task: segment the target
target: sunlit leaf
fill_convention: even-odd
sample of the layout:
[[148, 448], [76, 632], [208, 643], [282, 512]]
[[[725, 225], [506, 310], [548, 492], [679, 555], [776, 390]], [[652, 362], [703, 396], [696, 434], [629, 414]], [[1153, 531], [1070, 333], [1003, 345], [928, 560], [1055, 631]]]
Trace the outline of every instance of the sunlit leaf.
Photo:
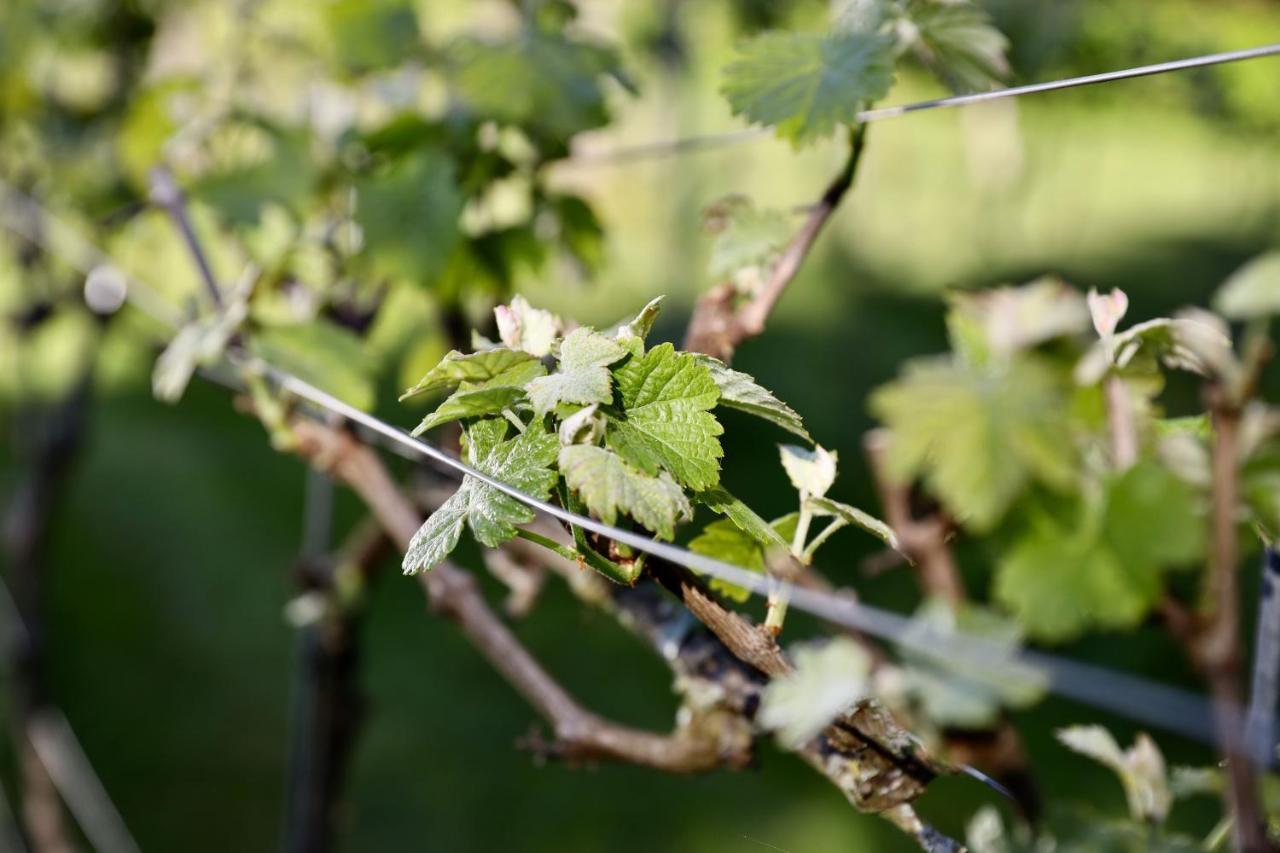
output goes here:
[[893, 39], [860, 31], [828, 35], [775, 31], [758, 35], [741, 47], [734, 62], [726, 68], [722, 91], [735, 112], [753, 123], [775, 126], [779, 135], [799, 145], [828, 135], [840, 126], [855, 123], [858, 111], [887, 94], [893, 80]]
[[1214, 297], [1214, 307], [1227, 318], [1240, 320], [1280, 314], [1280, 252], [1270, 252], [1252, 260], [1232, 275]]
[[[514, 537], [516, 526], [534, 521], [534, 512], [519, 501], [468, 475], [456, 492], [428, 518], [413, 538], [403, 560], [403, 569], [407, 575], [430, 570], [444, 560], [456, 546], [465, 523], [480, 544], [493, 548]], [[554, 435], [531, 425], [527, 431], [510, 440], [505, 440], [509, 424], [501, 418], [476, 422], [466, 432], [468, 462], [482, 472], [537, 498], [547, 499], [556, 481], [554, 466], [559, 445]]]
[[577, 493], [592, 513], [608, 524], [614, 524], [620, 515], [626, 515], [661, 538], [673, 539], [675, 523], [692, 516], [692, 509], [682, 490], [665, 473], [655, 476], [645, 474], [632, 466], [611, 450], [590, 445], [569, 445], [559, 451], [559, 468], [570, 489]]
[[801, 416], [769, 391], [758, 384], [751, 375], [730, 368], [722, 362], [709, 356], [697, 354], [697, 361], [706, 367], [720, 392], [719, 406], [739, 410], [768, 421], [809, 441], [813, 440], [805, 428]]
[[630, 463], [653, 476], [665, 469], [681, 485], [694, 490], [708, 489], [719, 482], [719, 459], [723, 454], [718, 437], [724, 430], [710, 412], [719, 401], [719, 391], [708, 370], [689, 354], [679, 353], [669, 344], [661, 344], [638, 358], [632, 358], [613, 371], [622, 405], [621, 413], [611, 414], [607, 430], [607, 443]]

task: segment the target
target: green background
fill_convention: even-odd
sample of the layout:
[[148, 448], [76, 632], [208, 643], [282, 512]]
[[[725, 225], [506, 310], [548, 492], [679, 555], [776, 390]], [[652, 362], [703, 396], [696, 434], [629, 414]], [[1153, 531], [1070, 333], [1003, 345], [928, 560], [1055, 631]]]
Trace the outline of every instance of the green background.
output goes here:
[[[893, 376], [903, 358], [944, 348], [942, 290], [952, 286], [989, 286], [1054, 271], [1083, 287], [1124, 287], [1139, 320], [1207, 299], [1224, 277], [1255, 252], [1280, 243], [1280, 59], [1023, 99], [1015, 104], [912, 116], [873, 127], [859, 183], [780, 306], [765, 337], [742, 348], [736, 362], [804, 414], [815, 439], [840, 451], [842, 475], [833, 496], [874, 507], [860, 450], [868, 391]], [[88, 440], [57, 515], [49, 561], [50, 687], [143, 850], [263, 850], [279, 843], [294, 637], [283, 618], [300, 534], [304, 468], [270, 451], [259, 424], [233, 413], [223, 392], [198, 383], [177, 408], [155, 403], [147, 393], [147, 366], [125, 364], [107, 370], [95, 398]], [[894, 830], [852, 812], [837, 792], [798, 761], [765, 745], [756, 770], [675, 778], [632, 767], [541, 767], [513, 746], [536, 717], [443, 620], [426, 615], [419, 587], [388, 565], [376, 586], [362, 638], [368, 712], [349, 783], [344, 849], [814, 851], [911, 849]], [[835, 143], [801, 150], [766, 138], [688, 156], [615, 166], [564, 164], [557, 177], [596, 200], [610, 236], [603, 278], [587, 283], [551, 270], [522, 288], [531, 300], [590, 322], [610, 322], [663, 292], [671, 299], [654, 337], [678, 340], [692, 298], [706, 286], [707, 239], [698, 228], [702, 207], [729, 192], [746, 192], [763, 204], [798, 205], [814, 200], [842, 155]], [[1017, 79], [1032, 81], [1280, 40], [1280, 7], [1273, 2], [1005, 1], [988, 6], [1013, 40]], [[636, 725], [669, 728], [674, 707], [667, 668], [607, 618], [583, 608], [552, 582], [539, 608], [515, 629], [588, 706]], [[737, 128], [715, 87], [737, 34], [726, 2], [678, 3], [685, 64], [667, 65], [632, 50], [640, 96], [618, 96], [618, 126], [582, 142], [586, 149]], [[1115, 777], [1055, 744], [1053, 726], [1101, 720], [1128, 742], [1133, 726], [1056, 699], [1020, 716], [1047, 799], [1082, 799], [1104, 814], [1124, 812]], [[788, 510], [771, 427], [729, 414], [727, 418], [725, 481], [766, 516]], [[1171, 643], [1150, 626], [1133, 633], [1095, 636], [1063, 652], [1190, 685], [1195, 683]], [[874, 602], [907, 611], [916, 599], [909, 576], [899, 571], [868, 579], [857, 566], [871, 547], [849, 534], [820, 558], [821, 568]], [[920, 810], [944, 830], [958, 834], [976, 806], [999, 798], [970, 779], [951, 779], [932, 787]], [[660, 26], [659, 3], [584, 2], [590, 23], [634, 43]], [[482, 23], [485, 3], [432, 3], [440, 31]], [[1174, 824], [1203, 832], [1214, 822], [1210, 804], [1179, 806]], [[907, 75], [890, 98], [893, 103], [940, 94], [925, 78]], [[960, 558], [976, 589], [989, 569], [991, 555], [967, 548]], [[1159, 736], [1173, 763], [1207, 758], [1196, 746]], [[388, 383], [382, 415], [408, 425], [417, 412], [397, 408]], [[1171, 389], [1171, 406], [1195, 404], [1190, 385]], [[800, 22], [822, 14], [822, 3], [797, 4]], [[338, 513], [345, 526], [360, 516], [346, 496]], [[1, 486], [18, 476], [6, 449]]]

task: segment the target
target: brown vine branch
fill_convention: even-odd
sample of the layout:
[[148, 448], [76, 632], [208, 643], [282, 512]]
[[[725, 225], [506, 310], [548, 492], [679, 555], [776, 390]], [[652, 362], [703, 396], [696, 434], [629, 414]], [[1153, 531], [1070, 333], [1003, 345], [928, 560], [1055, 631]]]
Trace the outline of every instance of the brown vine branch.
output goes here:
[[[630, 762], [672, 772], [698, 772], [745, 761], [747, 757], [737, 752], [723, 752], [718, 738], [694, 724], [682, 726], [670, 735], [655, 734], [610, 722], [581, 707], [545, 670], [486, 603], [470, 574], [447, 563], [417, 577], [427, 593], [433, 610], [451, 618], [497, 671], [551, 724], [555, 738], [554, 755], [573, 760], [609, 759]], [[400, 549], [406, 550], [423, 520], [414, 504], [403, 495], [375, 453], [346, 434], [300, 419], [294, 426], [301, 454], [340, 478], [360, 496]]]
[[1257, 784], [1256, 770], [1236, 721], [1242, 718], [1243, 699], [1241, 690], [1239, 568], [1237, 529], [1237, 509], [1239, 505], [1239, 442], [1240, 410], [1217, 389], [1210, 390], [1214, 426], [1211, 459], [1211, 544], [1208, 585], [1208, 616], [1191, 643], [1192, 658], [1205, 674], [1212, 695], [1220, 745], [1227, 760], [1228, 802], [1235, 815], [1235, 840], [1238, 849], [1251, 853], [1273, 849], [1266, 837]]
[[719, 285], [700, 298], [693, 313], [685, 336], [684, 349], [709, 355], [728, 363], [736, 349], [743, 341], [761, 334], [771, 313], [785, 290], [797, 274], [817, 238], [853, 183], [865, 144], [867, 129], [859, 124], [850, 129], [850, 152], [844, 167], [827, 188], [818, 202], [810, 208], [806, 221], [792, 238], [770, 271], [769, 277], [753, 298], [739, 306], [737, 289], [729, 282]]
[[961, 604], [967, 596], [959, 571], [947, 541], [948, 525], [937, 513], [921, 518], [914, 517], [911, 507], [911, 484], [896, 481], [887, 471], [886, 458], [890, 436], [883, 430], [873, 430], [864, 436], [864, 446], [886, 520], [897, 535], [901, 549], [913, 563], [919, 585], [927, 595], [938, 597], [953, 606]]

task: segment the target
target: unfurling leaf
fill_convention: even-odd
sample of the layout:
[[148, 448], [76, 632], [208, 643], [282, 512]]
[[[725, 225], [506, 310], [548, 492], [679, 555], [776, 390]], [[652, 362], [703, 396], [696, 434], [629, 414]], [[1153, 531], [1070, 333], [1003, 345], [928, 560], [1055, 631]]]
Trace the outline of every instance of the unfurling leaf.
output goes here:
[[837, 472], [837, 453], [818, 446], [811, 450], [793, 445], [779, 445], [782, 464], [794, 488], [806, 497], [823, 497], [833, 483]]
[[893, 81], [893, 39], [860, 31], [827, 35], [787, 32], [765, 32], [742, 46], [735, 61], [726, 68], [722, 90], [735, 112], [755, 123], [775, 126], [779, 135], [799, 145], [824, 137], [843, 125], [853, 124], [860, 109], [886, 95]]
[[585, 405], [596, 403], [608, 403], [613, 397], [608, 365], [627, 357], [628, 352], [614, 340], [581, 326], [569, 334], [561, 345], [559, 367], [557, 372], [533, 380], [527, 384], [528, 396], [536, 414], [540, 417], [562, 403]]
[[521, 387], [530, 380], [545, 373], [538, 359], [527, 353], [496, 347], [465, 355], [455, 350], [450, 352], [414, 386], [401, 395], [401, 401], [419, 394], [442, 390], [447, 390], [467, 383], [472, 387]]
[[631, 464], [652, 476], [665, 469], [682, 486], [695, 490], [708, 489], [719, 482], [719, 459], [724, 454], [717, 438], [724, 430], [710, 412], [718, 403], [719, 391], [708, 370], [693, 355], [676, 352], [671, 344], [661, 344], [639, 357], [632, 358], [613, 372], [622, 404], [622, 412], [611, 412], [606, 432], [608, 445]]
[[785, 403], [757, 383], [752, 376], [730, 368], [722, 362], [710, 356], [698, 354], [694, 358], [707, 368], [720, 393], [719, 406], [736, 409], [766, 420], [807, 440], [813, 441], [804, 426], [801, 416]]
[[642, 342], [646, 339], [660, 311], [664, 296], [658, 296], [645, 305], [643, 309], [630, 321], [620, 323], [611, 329], [612, 336], [620, 340], [638, 339]]
[[1223, 315], [1235, 321], [1280, 314], [1280, 251], [1273, 251], [1254, 259], [1233, 274], [1221, 288], [1214, 298], [1214, 307]]
[[676, 523], [692, 516], [692, 509], [682, 490], [664, 473], [652, 477], [631, 466], [612, 450], [589, 445], [570, 445], [559, 449], [559, 468], [570, 489], [577, 493], [591, 512], [607, 524], [614, 524], [620, 514], [626, 515], [661, 538], [672, 540]]
[[501, 341], [512, 350], [518, 350], [539, 358], [550, 354], [563, 329], [563, 321], [550, 311], [533, 308], [523, 296], [515, 295], [509, 305], [500, 305], [493, 309]]
[[1095, 289], [1090, 289], [1087, 299], [1088, 306], [1095, 330], [1102, 339], [1107, 340], [1113, 336], [1120, 321], [1127, 312], [1129, 304], [1128, 296], [1124, 291], [1117, 289], [1106, 295], [1101, 294]]
[[1058, 739], [1066, 746], [1107, 766], [1118, 775], [1125, 791], [1132, 817], [1139, 821], [1163, 823], [1173, 802], [1163, 757], [1155, 742], [1146, 733], [1139, 733], [1133, 745], [1123, 752], [1110, 733], [1099, 725], [1070, 727], [1057, 731]]
[[[515, 535], [516, 526], [534, 521], [534, 512], [517, 500], [468, 475], [453, 496], [431, 514], [413, 538], [403, 561], [403, 572], [410, 574], [429, 570], [444, 560], [456, 546], [465, 522], [479, 543], [488, 547], [497, 547]], [[505, 441], [508, 424], [503, 418], [478, 421], [465, 432], [468, 462], [481, 472], [539, 499], [547, 499], [556, 481], [555, 464], [559, 445], [554, 435], [540, 429], [535, 421], [524, 433]]]
[[452, 351], [415, 386], [402, 396], [401, 400], [420, 393], [435, 391], [457, 386], [457, 390], [422, 421], [412, 434], [418, 435], [436, 426], [456, 420], [496, 414], [521, 402], [525, 396], [524, 386], [533, 379], [545, 375], [545, 369], [539, 360], [527, 353], [496, 347], [468, 355]]
[[871, 666], [870, 655], [855, 642], [846, 638], [836, 638], [821, 646], [800, 648], [794, 653], [795, 671], [772, 681], [765, 690], [759, 718], [761, 725], [778, 733], [779, 740], [788, 748], [798, 748], [814, 737], [835, 719], [867, 694], [867, 679]]

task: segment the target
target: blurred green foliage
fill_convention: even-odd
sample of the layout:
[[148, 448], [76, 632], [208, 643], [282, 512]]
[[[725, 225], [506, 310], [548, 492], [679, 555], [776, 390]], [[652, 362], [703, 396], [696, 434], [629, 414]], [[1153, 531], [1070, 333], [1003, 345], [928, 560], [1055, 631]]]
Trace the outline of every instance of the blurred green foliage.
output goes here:
[[[581, 321], [604, 323], [661, 291], [674, 297], [653, 338], [678, 336], [680, 307], [723, 272], [701, 227], [705, 205], [736, 192], [778, 209], [811, 202], [844, 155], [835, 144], [795, 151], [775, 141], [609, 168], [564, 160], [567, 152], [739, 127], [716, 89], [742, 40], [768, 26], [818, 30], [829, 11], [826, 2], [607, 2], [571, 3], [232, 0], [12, 0], [0, 8], [0, 177], [37, 196], [193, 317], [200, 282], [164, 214], [143, 209], [150, 167], [164, 160], [190, 191], [195, 221], [219, 278], [229, 283], [250, 260], [263, 270], [249, 316], [273, 358], [372, 408], [384, 406], [442, 356], [453, 324], [485, 317], [491, 301], [514, 288]], [[61, 258], [4, 235], [0, 250], [0, 406], [8, 438], [17, 444], [15, 409], [62, 398], [92, 362], [99, 399], [90, 442], [59, 518], [49, 560], [52, 688], [144, 849], [267, 850], [277, 841], [292, 641], [281, 614], [290, 592], [303, 475], [213, 390], [194, 385], [180, 409], [156, 407], [145, 391], [157, 330], [133, 316], [102, 324], [79, 301], [83, 277]], [[737, 362], [805, 414], [810, 432], [846, 460], [836, 497], [872, 506], [858, 438], [870, 424], [867, 397], [908, 358], [947, 349], [942, 288], [992, 285], [1053, 270], [1086, 286], [1126, 288], [1142, 318], [1199, 303], [1244, 259], [1280, 241], [1280, 116], [1275, 59], [922, 117], [874, 126], [857, 190], [783, 303], [767, 336], [743, 349]], [[378, 585], [365, 633], [370, 712], [351, 784], [348, 849], [753, 850], [907, 849], [894, 832], [856, 815], [824, 782], [784, 755], [765, 753], [766, 772], [675, 779], [633, 768], [539, 768], [511, 745], [534, 717], [443, 621], [424, 618], [418, 593], [391, 575]], [[1256, 1], [994, 0], [983, 4], [1012, 43], [1012, 79], [1030, 81], [1255, 44], [1280, 29], [1280, 8]], [[668, 671], [607, 621], [554, 588], [520, 634], [590, 706], [639, 724], [670, 724]], [[1108, 771], [1066, 754], [1049, 733], [1085, 712], [1053, 700], [1020, 716], [1049, 797], [1083, 799], [1111, 817], [1125, 809]], [[1036, 488], [1046, 526], [1085, 510], [1055, 502], [1054, 428], [1029, 411], [1016, 461], [982, 459], [981, 485], [997, 484], [976, 521], [995, 523], [1014, 496]], [[767, 518], [791, 510], [783, 473], [770, 462], [775, 429], [729, 414], [724, 481]], [[1081, 639], [1068, 652], [1192, 684], [1161, 633], [1139, 624], [1132, 632]], [[903, 572], [863, 578], [856, 543], [825, 567], [873, 601], [906, 611], [917, 600]], [[921, 805], [942, 828], [957, 835], [990, 791], [947, 779]], [[960, 560], [975, 589], [1013, 571], [1044, 543], [1034, 523], [1000, 564], [984, 547], [962, 546]], [[929, 366], [958, 373], [938, 401], [988, 412], [978, 366]], [[1170, 489], [1137, 469], [1107, 505], [1145, 523], [1144, 496]], [[1100, 594], [1132, 623], [1148, 606], [1149, 584]], [[1189, 560], [1199, 547], [1176, 525], [1142, 532], [1170, 544], [1170, 564]], [[942, 94], [923, 70], [901, 72], [891, 100]], [[1103, 520], [1081, 548], [1100, 561], [1127, 548]], [[1193, 803], [1173, 821], [1201, 836], [1213, 822], [1211, 805]], [[1165, 397], [1172, 415], [1194, 411], [1193, 390], [1173, 379]], [[1033, 390], [1061, 396], [1067, 378], [1029, 365]], [[941, 497], [969, 488], [972, 471], [933, 473]], [[1202, 750], [1162, 739], [1173, 760], [1204, 762]], [[1073, 635], [1082, 620], [1109, 621], [1096, 609], [1044, 634]], [[0, 486], [18, 478], [19, 461], [0, 457]], [[1258, 461], [1257, 481], [1274, 480], [1274, 466]]]

